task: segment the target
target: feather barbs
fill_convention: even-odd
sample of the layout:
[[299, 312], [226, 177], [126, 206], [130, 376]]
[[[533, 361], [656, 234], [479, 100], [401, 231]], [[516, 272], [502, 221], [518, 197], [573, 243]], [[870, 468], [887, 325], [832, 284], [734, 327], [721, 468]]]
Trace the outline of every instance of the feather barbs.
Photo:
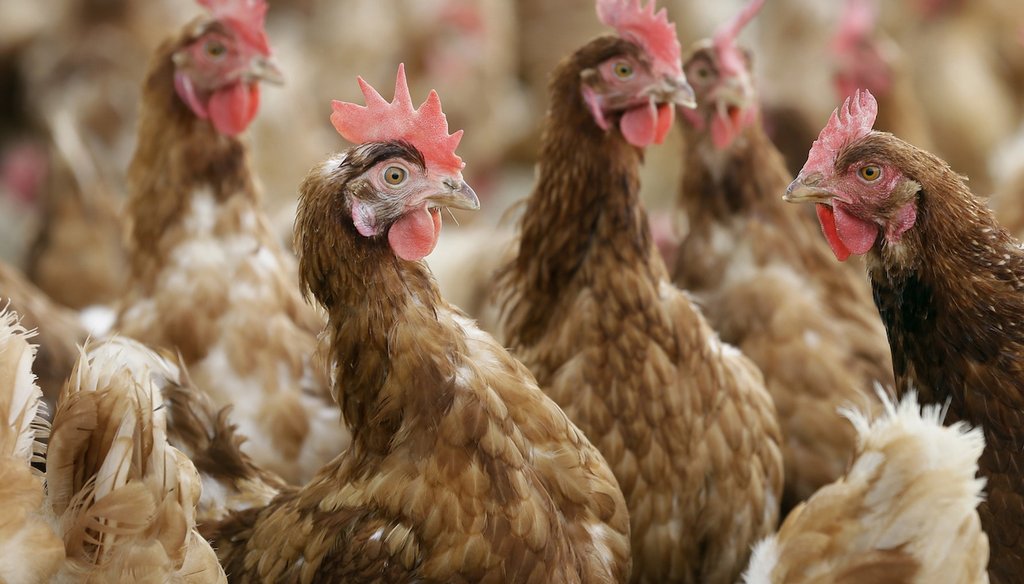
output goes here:
[[675, 25], [668, 20], [666, 8], [655, 11], [655, 0], [651, 0], [645, 7], [642, 0], [597, 0], [596, 5], [597, 15], [601, 22], [615, 29], [621, 37], [639, 44], [653, 57], [655, 70], [664, 74], [682, 75], [681, 49]]
[[270, 55], [270, 49], [265, 30], [265, 18], [268, 7], [266, 0], [198, 0], [199, 4], [205, 7], [215, 19], [222, 21], [226, 24], [248, 43], [265, 55]]
[[403, 63], [398, 70], [393, 101], [389, 103], [370, 85], [359, 76], [358, 81], [366, 102], [366, 106], [340, 101], [333, 101], [331, 120], [337, 131], [347, 140], [355, 144], [374, 142], [404, 141], [417, 149], [424, 157], [428, 170], [458, 176], [465, 164], [455, 152], [463, 134], [462, 129], [449, 135], [447, 120], [437, 93], [433, 89], [418, 109], [413, 107]]
[[834, 110], [828, 122], [812, 145], [806, 162], [801, 172], [801, 176], [814, 172], [828, 173], [842, 148], [849, 144], [866, 136], [872, 131], [877, 114], [877, 102], [869, 90], [858, 90], [855, 94], [847, 98], [842, 105]]
[[735, 75], [746, 69], [744, 60], [736, 43], [739, 35], [751, 20], [758, 14], [765, 4], [765, 0], [751, 0], [740, 12], [729, 21], [720, 26], [713, 35], [712, 42], [715, 50], [718, 54], [720, 65], [725, 72]]

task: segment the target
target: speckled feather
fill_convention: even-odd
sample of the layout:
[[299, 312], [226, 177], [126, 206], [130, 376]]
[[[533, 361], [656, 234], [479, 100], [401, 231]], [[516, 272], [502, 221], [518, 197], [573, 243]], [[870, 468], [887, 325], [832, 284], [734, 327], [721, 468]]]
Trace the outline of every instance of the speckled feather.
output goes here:
[[580, 95], [580, 72], [620, 53], [641, 49], [617, 37], [601, 37], [564, 60], [554, 73], [537, 186], [529, 199], [522, 224], [519, 255], [504, 271], [502, 284], [507, 294], [505, 324], [514, 353], [536, 374], [541, 385], [597, 445], [614, 471], [630, 508], [634, 565], [632, 582], [734, 582], [745, 564], [752, 544], [775, 528], [782, 485], [780, 438], [774, 409], [756, 367], [733, 347], [721, 343], [689, 298], [669, 283], [666, 269], [652, 242], [645, 213], [638, 198], [640, 151], [628, 145], [617, 130], [606, 133], [595, 124]]

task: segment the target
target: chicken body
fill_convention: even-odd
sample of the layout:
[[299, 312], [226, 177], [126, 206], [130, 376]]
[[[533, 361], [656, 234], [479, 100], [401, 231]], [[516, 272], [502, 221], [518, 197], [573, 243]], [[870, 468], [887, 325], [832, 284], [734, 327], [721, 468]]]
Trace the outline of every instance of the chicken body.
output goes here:
[[552, 107], [546, 121], [538, 183], [525, 208], [518, 257], [506, 267], [503, 276], [507, 297], [505, 328], [514, 352], [535, 373], [541, 386], [602, 451], [615, 473], [630, 509], [634, 563], [633, 582], [734, 582], [746, 562], [752, 543], [772, 530], [777, 521], [782, 482], [780, 437], [774, 409], [758, 369], [734, 347], [723, 344], [688, 297], [672, 285], [650, 234], [646, 215], [639, 201], [637, 172], [642, 154], [616, 130], [605, 132], [596, 124], [581, 95], [582, 73], [615, 56], [633, 54], [635, 45], [616, 37], [600, 37], [562, 62], [552, 77]]
[[981, 528], [977, 510], [985, 480], [976, 478], [977, 462], [985, 443], [980, 429], [969, 430], [963, 422], [942, 427], [943, 408], [937, 404], [919, 408], [916, 395], [910, 391], [899, 404], [885, 403], [885, 413], [872, 421], [869, 416], [846, 412], [858, 433], [856, 459], [841, 479], [821, 489], [789, 515], [778, 533], [757, 546], [744, 580], [748, 584], [792, 584], [816, 582], [898, 584], [987, 584], [988, 540]]
[[246, 147], [236, 138], [219, 133], [209, 121], [197, 118], [174, 90], [175, 64], [171, 56], [211, 23], [202, 20], [159, 48], [144, 86], [138, 149], [129, 172], [133, 188], [128, 206], [131, 218], [131, 288], [123, 301], [117, 325], [120, 332], [151, 345], [179, 351], [199, 386], [208, 391], [218, 405], [234, 404], [233, 419], [249, 439], [244, 448], [262, 466], [293, 482], [302, 482], [345, 447], [349, 438], [330, 395], [325, 367], [314, 363], [323, 317], [305, 303], [299, 293], [294, 260], [284, 252], [268, 227], [250, 171]]
[[442, 300], [424, 263], [397, 259], [385, 237], [367, 238], [347, 219], [352, 201], [367, 200], [367, 172], [389, 156], [413, 169], [421, 157], [406, 143], [380, 143], [360, 146], [313, 169], [303, 184], [296, 239], [303, 281], [329, 312], [331, 347], [338, 364], [335, 382], [345, 417], [353, 431], [353, 445], [300, 490], [283, 494], [267, 506], [233, 514], [214, 530], [214, 541], [226, 570], [241, 581], [278, 582], [624, 582], [629, 574], [628, 520], [622, 495], [601, 455], [551, 400], [545, 397], [528, 371], [468, 318]]
[[[848, 465], [855, 447], [855, 434], [839, 417], [838, 408], [845, 406], [868, 407], [875, 402], [874, 383], [892, 386], [891, 366], [883, 327], [873, 311], [869, 288], [855, 271], [835, 262], [820, 240], [819, 229], [802, 208], [794, 208], [780, 199], [791, 179], [780, 154], [764, 133], [749, 71], [728, 72], [722, 65], [718, 49], [709, 43], [696, 46], [684, 65], [697, 90], [698, 109], [682, 113], [685, 142], [684, 176], [679, 198], [684, 234], [677, 251], [674, 278], [676, 284], [694, 294], [710, 322], [726, 342], [733, 343], [760, 368], [776, 408], [782, 430], [785, 477], [784, 512], [840, 476]], [[715, 123], [731, 123], [715, 119], [730, 110], [735, 111], [736, 135], [728, 144], [715, 144]]]

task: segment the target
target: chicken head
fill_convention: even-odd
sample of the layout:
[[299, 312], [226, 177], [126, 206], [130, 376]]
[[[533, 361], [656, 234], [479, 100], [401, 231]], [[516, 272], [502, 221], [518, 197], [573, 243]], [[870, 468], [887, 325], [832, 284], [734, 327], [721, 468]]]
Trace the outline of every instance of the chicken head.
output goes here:
[[737, 37], [742, 30], [756, 15], [764, 4], [764, 0], [752, 0], [739, 14], [719, 28], [711, 39], [698, 42], [692, 49], [684, 65], [684, 72], [696, 91], [697, 109], [683, 111], [684, 120], [700, 131], [709, 131], [714, 147], [721, 150], [729, 147], [747, 126], [758, 121], [758, 103], [751, 73], [751, 54], [737, 45]]
[[852, 254], [863, 254], [872, 249], [880, 237], [888, 244], [897, 244], [904, 233], [915, 224], [917, 217], [917, 197], [922, 187], [900, 169], [907, 166], [889, 155], [883, 156], [884, 150], [871, 139], [880, 135], [871, 131], [877, 112], [877, 104], [870, 91], [857, 91], [834, 111], [828, 123], [812, 146], [807, 162], [796, 179], [789, 186], [784, 197], [788, 202], [814, 202], [823, 231], [837, 259], [844, 261]]
[[840, 97], [846, 97], [854, 94], [857, 89], [868, 89], [875, 94], [884, 95], [891, 89], [893, 83], [892, 54], [897, 49], [892, 43], [873, 38], [878, 18], [878, 7], [870, 0], [847, 0], [837, 31], [832, 41], [831, 50], [836, 60], [835, 84]]
[[616, 124], [628, 142], [639, 148], [663, 142], [674, 120], [674, 110], [677, 105], [691, 108], [695, 105], [693, 91], [682, 72], [679, 44], [674, 25], [668, 21], [665, 9], [655, 12], [654, 0], [644, 7], [640, 0], [597, 0], [597, 13], [602, 22], [615, 28], [624, 42], [612, 46], [599, 62], [581, 71], [581, 93], [597, 125], [606, 131]]
[[180, 48], [173, 54], [175, 88], [178, 95], [198, 118], [210, 121], [219, 133], [230, 136], [242, 133], [256, 116], [259, 104], [259, 80], [280, 83], [284, 81], [279, 70], [270, 59], [270, 50], [264, 30], [264, 19], [267, 8], [265, 0], [200, 0], [210, 11], [212, 17], [199, 20]]
[[325, 162], [321, 173], [335, 191], [341, 191], [353, 225], [360, 235], [371, 238], [385, 234], [395, 255], [409, 261], [421, 260], [435, 248], [440, 234], [442, 208], [473, 210], [479, 209], [479, 199], [462, 177], [463, 162], [455, 153], [462, 131], [450, 135], [437, 93], [433, 91], [418, 109], [413, 108], [403, 66], [399, 67], [394, 100], [388, 103], [368, 84], [360, 78], [359, 82], [367, 103], [366, 107], [334, 101], [332, 121], [341, 135], [358, 146]]

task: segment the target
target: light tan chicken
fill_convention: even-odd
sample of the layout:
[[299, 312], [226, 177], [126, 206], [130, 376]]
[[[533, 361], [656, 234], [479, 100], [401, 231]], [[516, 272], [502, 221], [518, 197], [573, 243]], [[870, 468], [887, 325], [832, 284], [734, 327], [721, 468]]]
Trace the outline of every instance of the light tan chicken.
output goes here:
[[41, 392], [35, 385], [31, 369], [36, 349], [29, 341], [32, 336], [18, 323], [16, 313], [4, 308], [0, 313], [0, 496], [5, 510], [0, 516], [0, 580], [8, 584], [48, 582], [60, 567], [64, 558], [64, 546], [51, 527], [43, 511], [44, 488], [42, 476], [31, 465], [31, 461], [41, 459], [45, 449], [39, 440], [46, 435]]
[[67, 557], [57, 577], [61, 581], [102, 582], [147, 582], [218, 583], [227, 581], [211, 547], [195, 529], [196, 506], [202, 488], [195, 468], [185, 455], [167, 444], [165, 415], [160, 393], [153, 382], [149, 362], [137, 359], [116, 340], [87, 346], [62, 395], [54, 416], [46, 460], [47, 495], [45, 505], [64, 543]]
[[857, 411], [845, 412], [859, 436], [856, 460], [842, 478], [820, 490], [790, 514], [777, 534], [758, 544], [744, 579], [747, 584], [871, 583], [876, 584], [986, 584], [989, 547], [977, 510], [985, 480], [975, 476], [984, 444], [982, 432], [961, 422], [943, 427], [944, 408], [938, 405], [919, 406], [916, 394], [911, 391], [897, 404], [887, 401], [884, 414], [873, 420]]
[[131, 280], [118, 317], [118, 329], [127, 336], [180, 353], [191, 374], [218, 406], [233, 404], [232, 419], [249, 439], [242, 447], [261, 465], [296, 483], [302, 483], [345, 448], [349, 437], [330, 392], [326, 367], [313, 363], [324, 318], [301, 298], [294, 258], [281, 248], [260, 205], [261, 195], [250, 167], [248, 149], [240, 137], [259, 110], [260, 79], [280, 80], [281, 75], [272, 62], [263, 20], [266, 3], [234, 0], [201, 0], [211, 13], [196, 19], [158, 48], [144, 83], [138, 146], [129, 171], [132, 187], [129, 199]]

